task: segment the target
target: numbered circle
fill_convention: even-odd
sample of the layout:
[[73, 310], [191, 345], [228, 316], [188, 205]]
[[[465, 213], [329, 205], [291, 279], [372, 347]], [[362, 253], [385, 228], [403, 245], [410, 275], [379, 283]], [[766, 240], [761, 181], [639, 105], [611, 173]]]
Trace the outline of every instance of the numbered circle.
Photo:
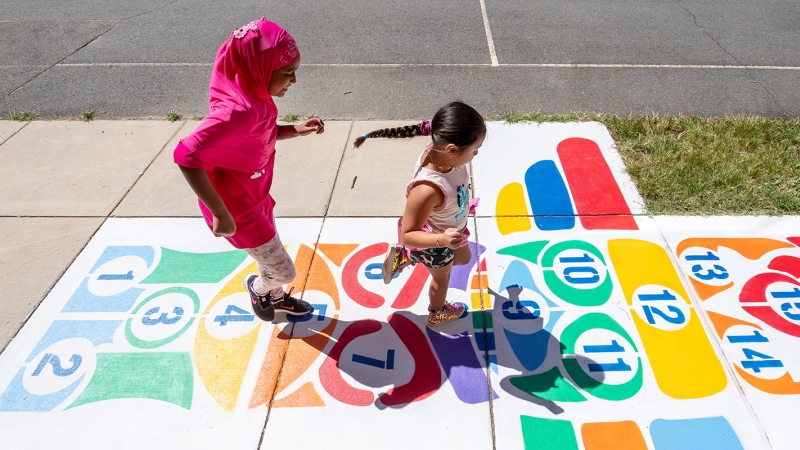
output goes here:
[[793, 324], [800, 325], [800, 286], [786, 282], [777, 282], [772, 284], [767, 288], [766, 295], [767, 300], [772, 308], [776, 311], [779, 316]]
[[596, 288], [602, 284], [605, 280], [607, 275], [607, 269], [601, 260], [594, 255], [582, 249], [567, 249], [557, 254], [553, 263], [553, 269], [558, 278], [564, 283], [574, 288], [583, 289], [587, 290]]
[[88, 288], [91, 293], [98, 296], [110, 296], [122, 293], [139, 283], [147, 274], [147, 262], [139, 257], [131, 255], [127, 255], [116, 258], [105, 263], [95, 270], [90, 277], [88, 283]]
[[[312, 305], [314, 309], [313, 313], [303, 316], [295, 316], [287, 315], [288, 322], [282, 325], [287, 335], [291, 328], [285, 328], [293, 324], [294, 328], [292, 332], [292, 336], [301, 338], [314, 335], [324, 330], [331, 322], [333, 317], [337, 312], [332, 298], [325, 292], [313, 290], [309, 290], [302, 293], [302, 299]], [[299, 298], [300, 294], [295, 292], [294, 295]]]
[[96, 365], [96, 355], [94, 345], [89, 341], [82, 338], [70, 338], [55, 343], [40, 353], [29, 363], [24, 372], [23, 383], [24, 388], [32, 394], [41, 396], [51, 394], [63, 390], [86, 375], [84, 382], [88, 380], [94, 372]]
[[763, 331], [747, 325], [736, 325], [725, 331], [723, 347], [728, 358], [748, 373], [762, 379], [777, 379], [784, 375], [787, 371], [777, 347], [771, 344], [768, 336]]
[[732, 280], [726, 265], [721, 261], [719, 256], [716, 252], [700, 248], [690, 248], [681, 255], [681, 263], [685, 272], [698, 281], [708, 285], [721, 286], [729, 284]]
[[690, 317], [690, 307], [682, 297], [671, 289], [657, 285], [646, 285], [635, 290], [633, 298], [633, 308], [642, 320], [654, 327], [664, 330], [671, 331], [680, 329], [686, 326]]
[[625, 338], [614, 332], [606, 329], [590, 329], [582, 334], [575, 343], [576, 359], [583, 371], [598, 382], [610, 385], [620, 385], [628, 382], [635, 376], [638, 369], [638, 355]]
[[527, 288], [509, 287], [498, 296], [493, 298], [494, 306], [493, 320], [502, 322], [502, 327], [513, 332], [523, 334], [529, 334], [543, 329], [550, 319], [551, 309], [543, 296]]
[[234, 339], [243, 336], [259, 326], [262, 322], [254, 313], [252, 308], [250, 296], [244, 292], [240, 292], [228, 296], [222, 299], [215, 304], [205, 316], [205, 327], [208, 333], [213, 337], [222, 340]]
[[413, 357], [391, 327], [383, 321], [381, 330], [355, 339], [344, 349], [339, 361], [339, 368], [344, 378], [357, 388], [371, 389], [376, 393], [385, 392], [387, 386], [399, 386], [407, 384], [412, 378], [415, 368]]
[[126, 336], [133, 345], [143, 348], [150, 348], [160, 346], [172, 341], [185, 332], [193, 321], [199, 302], [196, 295], [193, 291], [183, 288], [168, 288], [152, 295], [147, 298], [134, 309], [133, 317], [127, 321]]

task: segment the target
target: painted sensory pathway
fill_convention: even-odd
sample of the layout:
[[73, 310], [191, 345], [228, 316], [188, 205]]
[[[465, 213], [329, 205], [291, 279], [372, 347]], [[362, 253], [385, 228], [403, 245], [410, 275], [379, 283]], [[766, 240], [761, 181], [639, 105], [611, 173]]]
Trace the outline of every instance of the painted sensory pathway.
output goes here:
[[605, 128], [596, 123], [512, 125], [490, 123], [489, 137], [473, 165], [473, 185], [481, 201], [473, 227], [472, 262], [453, 271], [448, 298], [470, 305], [463, 319], [432, 329], [426, 326], [428, 276], [422, 266], [408, 269], [384, 286], [379, 267], [389, 242], [396, 239], [396, 218], [278, 219], [278, 228], [300, 274], [292, 287], [316, 307], [313, 315], [294, 321], [280, 315], [270, 324], [253, 317], [241, 280], [255, 268], [244, 253], [211, 236], [201, 219], [108, 219], [0, 357], [0, 440], [5, 448], [365, 448], [524, 449], [796, 449], [796, 412], [800, 407], [800, 256], [800, 218], [740, 218], [648, 217]]

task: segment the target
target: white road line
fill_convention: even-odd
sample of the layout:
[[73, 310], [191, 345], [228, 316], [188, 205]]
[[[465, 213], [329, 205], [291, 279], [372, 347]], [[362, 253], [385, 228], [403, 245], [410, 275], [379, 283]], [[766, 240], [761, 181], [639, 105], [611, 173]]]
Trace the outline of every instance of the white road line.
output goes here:
[[197, 66], [203, 66], [212, 67], [214, 63], [61, 63], [56, 65], [59, 67], [108, 67], [106, 66], [115, 67], [166, 67]]
[[[490, 67], [513, 68], [581, 68], [618, 69], [697, 69], [720, 70], [742, 69], [755, 70], [789, 70], [800, 71], [800, 66], [772, 66], [738, 65], [699, 65], [653, 64], [588, 64], [580, 63], [504, 64], [466, 63], [424, 64], [416, 63], [412, 64], [402, 63], [306, 63], [303, 67], [364, 67], [387, 68], [418, 67]], [[59, 63], [55, 67], [201, 67], [212, 67], [214, 63]], [[0, 65], [1, 68], [38, 67], [30, 65]]]
[[545, 68], [549, 67], [556, 68], [632, 68], [655, 69], [745, 69], [768, 70], [800, 70], [800, 66], [759, 66], [737, 65], [685, 65], [663, 64], [592, 64], [570, 63], [562, 63], [560, 64], [554, 63], [552, 64], [501, 64], [500, 67], [528, 67]]
[[497, 67], [499, 65], [494, 44], [490, 27], [486, 8], [484, 0], [480, 0], [480, 2], [483, 20], [491, 61], [491, 65]]

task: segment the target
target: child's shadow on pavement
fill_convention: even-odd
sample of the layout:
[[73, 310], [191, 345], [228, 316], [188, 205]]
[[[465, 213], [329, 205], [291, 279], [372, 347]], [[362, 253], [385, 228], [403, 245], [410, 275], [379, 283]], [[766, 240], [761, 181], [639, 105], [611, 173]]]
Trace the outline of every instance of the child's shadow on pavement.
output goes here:
[[[379, 409], [402, 408], [415, 401], [422, 401], [437, 392], [447, 380], [460, 401], [469, 404], [488, 402], [490, 396], [498, 399], [497, 384], [489, 385], [484, 352], [476, 349], [484, 345], [474, 345], [475, 331], [470, 315], [433, 329], [427, 326], [427, 315], [418, 315], [408, 311], [393, 312], [385, 321], [370, 319], [347, 321], [338, 319], [330, 338], [319, 350], [328, 357], [320, 369], [320, 382], [329, 386], [328, 393], [347, 403], [372, 404]], [[513, 355], [501, 355], [500, 364], [520, 371], [523, 375], [507, 377], [501, 380], [499, 386], [504, 392], [529, 402], [543, 406], [556, 415], [564, 411], [555, 401], [573, 401], [581, 394], [565, 379], [559, 366], [563, 345], [543, 329], [546, 334], [546, 357], [540, 367], [553, 367], [547, 372], [532, 375]], [[314, 320], [315, 315], [311, 318], [296, 322], [293, 331], [294, 338], [321, 333], [329, 322]], [[358, 383], [373, 390], [363, 389], [348, 383], [341, 374], [346, 374]], [[594, 362], [576, 355], [574, 359], [582, 365]], [[274, 323], [288, 322], [286, 318], [279, 314]], [[372, 391], [381, 388], [387, 389], [378, 393]], [[291, 352], [286, 359], [291, 364]], [[591, 379], [599, 385], [602, 380]], [[481, 314], [480, 310], [469, 314]]]

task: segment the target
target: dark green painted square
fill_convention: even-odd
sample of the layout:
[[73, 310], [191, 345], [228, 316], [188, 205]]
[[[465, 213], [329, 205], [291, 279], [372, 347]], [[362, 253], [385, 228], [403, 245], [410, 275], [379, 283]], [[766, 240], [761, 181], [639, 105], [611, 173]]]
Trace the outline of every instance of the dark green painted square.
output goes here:
[[473, 328], [477, 329], [481, 329], [481, 331], [484, 327], [484, 316], [483, 312], [479, 311], [477, 311], [472, 313]]
[[476, 311], [472, 313], [473, 327], [476, 329], [484, 329], [484, 325], [486, 329], [493, 328], [493, 324], [492, 313], [488, 311], [480, 312], [482, 311]]

